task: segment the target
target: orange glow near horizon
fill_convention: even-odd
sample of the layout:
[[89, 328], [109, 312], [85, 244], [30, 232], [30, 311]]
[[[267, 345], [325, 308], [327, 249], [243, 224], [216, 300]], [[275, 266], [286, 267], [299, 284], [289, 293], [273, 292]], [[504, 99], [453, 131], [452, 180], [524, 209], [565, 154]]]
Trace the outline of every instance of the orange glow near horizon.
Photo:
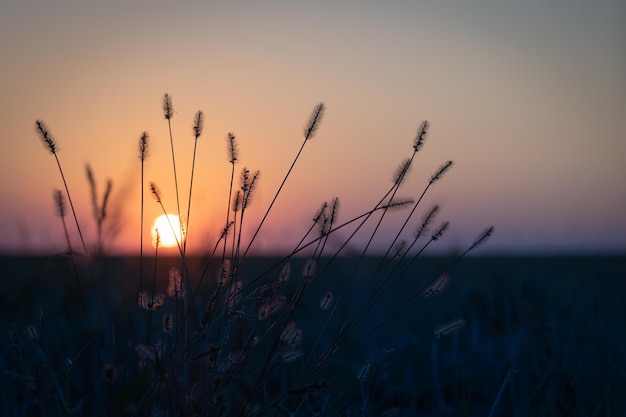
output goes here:
[[159, 235], [159, 246], [166, 247], [173, 247], [182, 242], [181, 224], [178, 216], [173, 214], [165, 214], [158, 217], [155, 221], [151, 229], [152, 241], [153, 246], [156, 246], [157, 234], [157, 230]]

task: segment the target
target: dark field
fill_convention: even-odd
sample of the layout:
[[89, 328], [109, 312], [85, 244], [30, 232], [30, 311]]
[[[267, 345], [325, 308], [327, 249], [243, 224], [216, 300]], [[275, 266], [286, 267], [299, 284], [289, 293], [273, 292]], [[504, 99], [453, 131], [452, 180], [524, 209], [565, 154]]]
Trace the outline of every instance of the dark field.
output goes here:
[[[385, 293], [360, 277], [370, 277], [379, 260], [370, 258], [361, 265], [343, 299], [339, 299], [342, 286], [354, 271], [355, 259], [336, 260], [326, 269], [324, 259], [318, 264], [319, 277], [312, 283], [291, 318], [303, 329], [302, 356], [267, 380], [261, 396], [271, 405], [256, 409], [258, 415], [285, 415], [283, 407], [297, 410], [297, 415], [311, 415], [323, 409], [325, 415], [436, 415], [487, 416], [494, 407], [493, 416], [626, 416], [626, 257], [495, 257], [463, 259], [449, 270], [451, 281], [443, 294], [423, 299], [423, 288], [451, 262], [445, 258], [426, 258], [419, 260]], [[95, 334], [91, 336], [69, 259], [62, 257], [0, 257], [0, 326], [1, 416], [67, 415], [206, 415], [215, 402], [210, 385], [193, 387], [193, 407], [159, 412], [147, 406], [135, 408], [147, 386], [137, 365], [142, 359], [136, 347], [146, 340], [147, 312], [138, 306], [139, 259], [113, 258], [93, 263], [91, 280], [86, 265], [77, 266]], [[380, 295], [358, 322], [349, 322], [349, 332], [339, 343], [330, 361], [310, 379], [303, 392], [294, 393], [293, 377], [327, 350], [347, 319], [355, 316], [355, 306], [375, 295]], [[242, 298], [247, 312], [237, 319], [239, 333], [254, 328], [260, 334], [270, 334], [272, 326], [257, 318], [253, 289], [263, 284], [263, 276]], [[190, 315], [190, 332], [197, 328], [207, 301], [215, 290], [217, 265], [211, 265]], [[246, 285], [277, 261], [273, 259], [248, 259], [238, 275]], [[169, 340], [160, 332], [163, 312], [176, 310], [176, 306], [168, 300], [155, 312], [151, 327], [153, 343]], [[158, 259], [156, 292], [166, 292], [169, 266], [180, 266], [180, 259]], [[280, 292], [288, 298], [296, 291], [305, 259], [294, 259], [291, 280]], [[441, 338], [433, 338], [433, 329], [459, 317], [467, 320], [465, 327]], [[322, 311], [318, 303], [329, 290], [340, 303], [327, 329], [321, 331], [332, 308]], [[249, 386], [260, 363], [252, 354], [247, 364], [240, 368], [242, 386]], [[205, 263], [200, 259], [191, 259], [188, 264], [193, 287]], [[320, 405], [347, 387], [353, 387], [346, 399], [324, 408]], [[154, 260], [145, 259], [144, 288], [151, 288]], [[102, 371], [101, 362], [114, 364], [115, 376]], [[371, 363], [370, 372], [359, 380], [359, 372], [365, 363]], [[96, 294], [95, 285], [100, 288], [104, 321]], [[260, 340], [258, 351], [268, 350], [269, 341]], [[407, 308], [390, 315], [406, 302]], [[158, 365], [148, 371], [159, 374]]]

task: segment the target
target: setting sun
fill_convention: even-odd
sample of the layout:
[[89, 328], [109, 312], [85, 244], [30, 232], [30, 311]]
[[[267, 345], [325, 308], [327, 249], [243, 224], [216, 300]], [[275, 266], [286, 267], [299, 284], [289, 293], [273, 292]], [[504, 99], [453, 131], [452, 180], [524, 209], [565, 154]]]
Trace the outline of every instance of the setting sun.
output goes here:
[[156, 245], [157, 230], [158, 230], [160, 239], [159, 246], [166, 247], [172, 247], [177, 246], [178, 243], [182, 242], [181, 235], [181, 224], [178, 216], [173, 214], [164, 214], [157, 218], [154, 223], [151, 230], [153, 247]]

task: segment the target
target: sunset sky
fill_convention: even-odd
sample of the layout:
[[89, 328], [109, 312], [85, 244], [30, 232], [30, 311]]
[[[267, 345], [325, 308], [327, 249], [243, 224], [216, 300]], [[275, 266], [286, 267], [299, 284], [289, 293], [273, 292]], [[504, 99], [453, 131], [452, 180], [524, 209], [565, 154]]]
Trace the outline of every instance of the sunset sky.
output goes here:
[[[399, 195], [416, 198], [440, 164], [450, 159], [456, 164], [429, 192], [416, 220], [435, 202], [442, 206], [438, 221], [451, 220], [451, 229], [436, 247], [443, 252], [465, 248], [488, 224], [496, 226], [496, 234], [481, 253], [626, 253], [626, 4], [623, 0], [581, 1], [314, 1], [110, 1], [24, 0], [0, 4], [0, 139], [4, 147], [0, 155], [0, 252], [56, 253], [66, 250], [61, 221], [55, 213], [52, 191], [63, 187], [54, 157], [45, 150], [34, 129], [34, 120], [43, 119], [58, 142], [59, 155], [86, 238], [93, 245], [95, 232], [84, 165], [90, 163], [101, 193], [108, 177], [114, 182], [110, 215], [116, 218], [121, 231], [114, 241], [107, 242], [110, 253], [136, 253], [139, 247], [140, 173], [137, 144], [143, 130], [151, 134], [150, 155], [145, 164], [145, 180], [157, 183], [169, 212], [176, 210], [168, 127], [160, 106], [164, 92], [172, 95], [175, 112], [172, 122], [182, 209], [186, 212], [193, 145], [192, 120], [197, 109], [205, 113], [205, 130], [199, 139], [189, 231], [189, 250], [206, 252], [224, 225], [230, 173], [225, 144], [227, 132], [235, 133], [241, 147], [236, 176], [244, 166], [262, 172], [258, 192], [246, 218], [249, 234], [262, 216], [302, 142], [303, 128], [314, 106], [321, 101], [328, 107], [318, 134], [307, 145], [253, 249], [258, 253], [294, 247], [322, 202], [339, 196], [343, 221], [369, 210], [391, 185], [392, 174], [402, 159], [411, 155], [413, 139], [422, 119], [432, 123], [427, 139]], [[392, 239], [404, 213], [395, 213], [384, 223], [377, 248]], [[147, 192], [145, 246], [150, 247], [149, 225], [163, 211]], [[74, 245], [78, 247], [76, 231], [67, 218]]]

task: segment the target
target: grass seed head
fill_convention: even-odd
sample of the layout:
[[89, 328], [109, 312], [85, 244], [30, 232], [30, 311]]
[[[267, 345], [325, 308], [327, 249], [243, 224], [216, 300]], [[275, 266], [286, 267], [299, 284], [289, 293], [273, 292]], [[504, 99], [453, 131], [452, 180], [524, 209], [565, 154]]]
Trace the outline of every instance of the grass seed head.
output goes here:
[[466, 319], [456, 319], [445, 324], [435, 329], [434, 336], [437, 338], [441, 338], [446, 336], [463, 328], [466, 324]]
[[46, 147], [51, 154], [56, 154], [57, 150], [57, 145], [56, 141], [49, 131], [47, 127], [44, 122], [40, 120], [36, 120], [35, 124], [36, 130], [42, 142]]
[[288, 343], [288, 341], [292, 338], [293, 332], [297, 329], [296, 324], [294, 321], [289, 321], [285, 326], [281, 334], [280, 339], [283, 343]]
[[304, 130], [305, 141], [311, 139], [315, 134], [318, 129], [322, 119], [325, 112], [325, 107], [324, 103], [319, 103], [314, 109]]
[[434, 205], [426, 214], [423, 218], [422, 222], [418, 228], [415, 233], [415, 239], [419, 239], [423, 233], [427, 231], [429, 225], [439, 210], [439, 206], [438, 205]]
[[441, 165], [438, 169], [432, 176], [430, 180], [430, 184], [431, 184], [437, 181], [442, 178], [442, 177], [453, 165], [453, 161], [450, 160], [445, 163]]
[[226, 140], [227, 149], [229, 160], [230, 163], [233, 164], [237, 161], [239, 152], [238, 145], [235, 134], [229, 132], [227, 135]]
[[162, 107], [163, 109], [165, 119], [170, 120], [173, 116], [173, 108], [171, 96], [167, 93], [165, 93], [163, 99]]
[[138, 303], [140, 307], [146, 310], [155, 310], [160, 307], [164, 304], [165, 296], [162, 294], [155, 294], [152, 299], [145, 290], [139, 292]]
[[163, 315], [162, 322], [162, 328], [164, 333], [171, 333], [171, 332], [173, 328], [173, 318], [172, 314], [168, 313], [167, 313]]
[[149, 145], [149, 135], [148, 133], [144, 131], [140, 137], [139, 140], [138, 146], [139, 154], [139, 159], [144, 162], [148, 155]]
[[180, 299], [184, 298], [185, 294], [184, 284], [182, 280], [182, 276], [180, 270], [175, 267], [171, 267], [168, 272], [169, 283], [167, 292], [169, 296], [176, 299]]
[[65, 217], [66, 213], [66, 207], [63, 195], [61, 191], [57, 189], [58, 190], [54, 190], [54, 194], [55, 205], [57, 210], [57, 214], [61, 217]]
[[333, 293], [331, 292], [327, 292], [322, 298], [320, 301], [320, 308], [321, 310], [325, 310], [329, 308], [332, 304], [333, 298]]
[[411, 158], [407, 158], [401, 162], [398, 166], [394, 172], [393, 179], [393, 183], [398, 186], [407, 178], [407, 175], [411, 167]]
[[310, 259], [306, 261], [302, 271], [303, 278], [306, 279], [312, 279], [315, 275], [317, 271], [317, 263], [314, 259]]
[[280, 360], [284, 361], [282, 362], [290, 363], [294, 362], [303, 356], [304, 354], [302, 351], [298, 350], [293, 350], [295, 351], [291, 351], [283, 352], [279, 354]]
[[391, 259], [393, 259], [397, 261], [401, 259], [402, 259], [405, 254], [405, 252], [407, 244], [406, 240], [402, 240], [398, 242], [397, 242], [392, 249], [391, 254]]
[[161, 196], [160, 191], [156, 184], [154, 182], [150, 182], [150, 188], [151, 192], [156, 200], [157, 203], [161, 203]]
[[450, 278], [448, 273], [441, 273], [436, 279], [432, 281], [424, 291], [422, 295], [426, 298], [437, 295], [441, 294], [447, 287], [449, 283]]
[[423, 121], [419, 128], [415, 138], [413, 147], [415, 151], [416, 152], [420, 150], [423, 145], [429, 126], [429, 122], [425, 120], [426, 121]]
[[281, 336], [281, 340], [285, 343], [287, 350], [292, 350], [298, 347], [302, 340], [303, 332], [301, 328], [295, 327], [295, 325], [287, 331], [287, 327], [283, 332]]
[[291, 273], [291, 264], [288, 262], [286, 262], [281, 269], [281, 270], [278, 276], [278, 280], [279, 284], [283, 285], [285, 283], [289, 280]]
[[204, 122], [204, 115], [202, 111], [198, 111], [195, 115], [194, 117], [193, 132], [196, 139], [201, 136], [203, 128]]
[[218, 275], [218, 284], [223, 285], [227, 284], [230, 279], [231, 273], [231, 260], [229, 259], [224, 259], [222, 263], [222, 266]]
[[482, 244], [492, 236], [495, 231], [495, 226], [491, 226], [484, 230], [483, 230], [473, 243], [470, 249], [473, 249]]
[[435, 241], [441, 238], [442, 236], [449, 227], [450, 223], [449, 221], [445, 221], [445, 222], [440, 225], [440, 226], [431, 237], [432, 240]]

